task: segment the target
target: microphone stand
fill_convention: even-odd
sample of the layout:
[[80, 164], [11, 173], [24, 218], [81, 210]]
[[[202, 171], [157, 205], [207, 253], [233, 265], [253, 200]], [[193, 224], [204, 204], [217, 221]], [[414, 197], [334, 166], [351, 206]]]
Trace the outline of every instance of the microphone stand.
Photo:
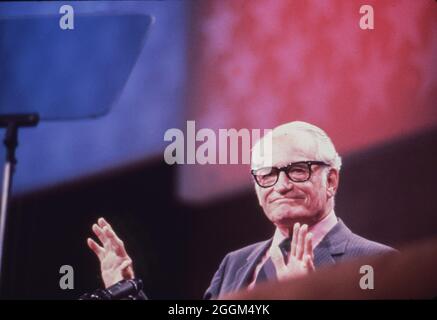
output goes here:
[[0, 289], [3, 283], [3, 273], [4, 259], [5, 237], [7, 216], [10, 199], [10, 195], [12, 187], [12, 179], [17, 161], [15, 153], [18, 143], [18, 129], [21, 127], [33, 127], [37, 125], [39, 121], [39, 116], [36, 112], [31, 114], [12, 114], [0, 115], [0, 128], [6, 128], [4, 143], [6, 150], [6, 160], [4, 166], [0, 214]]
[[143, 287], [143, 283], [141, 279], [136, 278], [134, 279], [122, 280], [118, 282], [110, 287], [106, 289], [98, 289], [91, 293], [87, 293], [82, 295], [78, 300], [148, 300], [147, 296], [141, 291]]

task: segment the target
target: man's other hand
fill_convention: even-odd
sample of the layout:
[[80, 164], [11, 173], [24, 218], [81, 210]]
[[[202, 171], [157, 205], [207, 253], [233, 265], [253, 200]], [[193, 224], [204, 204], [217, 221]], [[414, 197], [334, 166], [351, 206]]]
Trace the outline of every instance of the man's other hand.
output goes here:
[[102, 278], [105, 286], [107, 288], [122, 280], [134, 278], [134, 273], [132, 265], [132, 261], [125, 249], [123, 241], [119, 239], [108, 222], [103, 218], [99, 218], [97, 224], [93, 224], [92, 229], [94, 233], [100, 241], [102, 245], [100, 245], [90, 238], [87, 239], [87, 243], [89, 247], [97, 256], [100, 262]]

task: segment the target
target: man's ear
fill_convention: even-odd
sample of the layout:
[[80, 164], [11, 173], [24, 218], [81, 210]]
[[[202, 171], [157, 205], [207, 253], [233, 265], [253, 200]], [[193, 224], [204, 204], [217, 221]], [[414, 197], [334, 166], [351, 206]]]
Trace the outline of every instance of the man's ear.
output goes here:
[[327, 192], [328, 198], [334, 197], [337, 191], [339, 182], [339, 174], [338, 170], [334, 169], [335, 168], [330, 168], [327, 177]]

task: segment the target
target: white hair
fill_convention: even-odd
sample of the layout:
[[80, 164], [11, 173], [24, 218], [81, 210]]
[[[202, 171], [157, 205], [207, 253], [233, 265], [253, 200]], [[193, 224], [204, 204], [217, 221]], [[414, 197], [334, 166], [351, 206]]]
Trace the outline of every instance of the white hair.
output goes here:
[[[316, 156], [318, 161], [322, 161], [328, 164], [332, 167], [340, 171], [342, 163], [341, 158], [337, 152], [334, 145], [329, 137], [324, 130], [316, 126], [306, 122], [300, 121], [295, 121], [286, 123], [276, 127], [270, 132], [272, 138], [287, 135], [292, 136], [294, 131], [305, 132], [309, 134], [313, 137], [315, 142], [317, 146]], [[261, 140], [266, 138], [269, 134], [266, 134]], [[258, 147], [255, 145], [254, 149]], [[258, 141], [257, 145], [261, 141]]]

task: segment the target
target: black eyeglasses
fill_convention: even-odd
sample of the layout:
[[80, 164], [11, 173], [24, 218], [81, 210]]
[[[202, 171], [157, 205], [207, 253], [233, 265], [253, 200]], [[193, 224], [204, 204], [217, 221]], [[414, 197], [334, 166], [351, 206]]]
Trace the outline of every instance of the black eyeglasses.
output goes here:
[[280, 171], [283, 171], [291, 181], [296, 182], [304, 182], [309, 180], [311, 176], [312, 172], [312, 165], [330, 166], [324, 162], [320, 161], [302, 161], [300, 162], [290, 163], [289, 165], [280, 168], [276, 167], [266, 167], [254, 170], [250, 170], [252, 175], [259, 186], [265, 188], [271, 187], [276, 184], [279, 178]]

